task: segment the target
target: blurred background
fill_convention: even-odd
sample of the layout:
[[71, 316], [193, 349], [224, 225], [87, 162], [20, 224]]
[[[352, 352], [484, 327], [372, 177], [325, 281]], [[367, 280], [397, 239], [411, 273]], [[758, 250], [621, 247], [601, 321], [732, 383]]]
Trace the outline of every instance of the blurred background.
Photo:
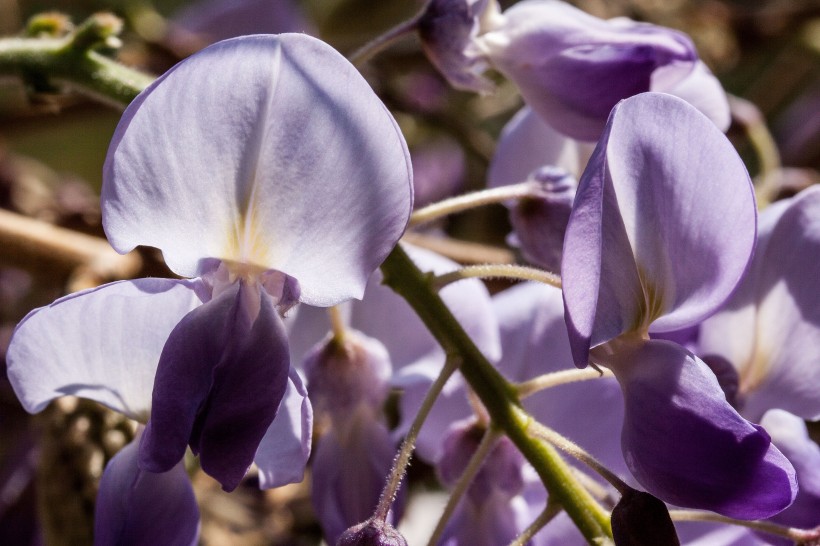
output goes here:
[[[693, 38], [701, 55], [733, 97], [734, 123], [729, 134], [752, 174], [772, 198], [788, 195], [820, 179], [820, 0], [578, 0], [572, 3], [600, 17], [625, 16], [683, 30]], [[95, 12], [111, 12], [123, 19], [122, 46], [109, 53], [124, 63], [156, 76], [208, 43], [239, 34], [303, 32], [319, 37], [346, 55], [418, 11], [422, 2], [407, 0], [155, 0], [0, 0], [0, 37], [20, 36], [32, 16], [50, 11], [66, 32]], [[24, 415], [6, 381], [0, 384], [0, 544], [38, 544], [44, 540], [43, 528], [36, 516], [38, 504], [44, 507], [48, 544], [89, 544], [96, 483], [105, 463], [134, 433], [129, 422], [94, 405], [67, 399], [34, 418]], [[102, 238], [98, 198], [103, 160], [121, 111], [42, 81], [0, 77], [0, 209]], [[463, 190], [482, 188], [498, 132], [522, 103], [513, 85], [498, 78], [499, 92], [487, 98], [451, 89], [426, 60], [415, 37], [406, 37], [362, 67], [363, 73], [397, 118], [412, 151], [419, 206]], [[320, 531], [313, 518], [305, 484], [260, 493], [252, 476], [234, 495], [223, 494], [217, 484], [192, 467], [195, 488], [203, 510], [203, 544], [319, 544]], [[76, 269], [61, 263], [19, 255], [6, 246], [0, 249], [0, 360], [3, 356], [13, 327], [27, 312], [79, 287]], [[458, 216], [442, 227], [453, 239], [482, 244], [474, 249], [480, 257], [508, 256], [503, 240], [509, 229], [504, 208], [497, 206]], [[141, 249], [139, 259], [111, 276], [169, 275], [156, 252]], [[431, 477], [420, 462], [411, 467], [421, 488]]]

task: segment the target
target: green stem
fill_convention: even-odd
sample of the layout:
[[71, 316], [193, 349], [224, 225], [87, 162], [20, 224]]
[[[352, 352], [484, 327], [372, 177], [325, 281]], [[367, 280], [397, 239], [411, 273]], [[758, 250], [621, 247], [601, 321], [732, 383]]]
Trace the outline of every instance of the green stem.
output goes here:
[[519, 402], [515, 387], [505, 380], [479, 350], [432, 287], [431, 276], [420, 271], [399, 244], [381, 266], [385, 283], [407, 301], [426, 325], [448, 355], [461, 357], [461, 373], [489, 412], [494, 425], [506, 434], [538, 472], [553, 501], [560, 503], [590, 544], [598, 544], [611, 541], [612, 534], [608, 515], [578, 481], [567, 464], [553, 446], [543, 440], [531, 437], [529, 430], [533, 418], [524, 411]]
[[560, 276], [540, 269], [512, 264], [484, 264], [480, 265], [465, 266], [454, 271], [437, 276], [433, 282], [434, 288], [439, 289], [453, 282], [471, 278], [494, 279], [509, 279], [540, 282], [559, 289], [562, 287]]
[[7, 38], [0, 40], [0, 75], [17, 76], [28, 82], [42, 82], [54, 86], [66, 85], [105, 103], [121, 108], [127, 105], [146, 87], [153, 81], [153, 77], [127, 67], [96, 52], [76, 47], [72, 39]]

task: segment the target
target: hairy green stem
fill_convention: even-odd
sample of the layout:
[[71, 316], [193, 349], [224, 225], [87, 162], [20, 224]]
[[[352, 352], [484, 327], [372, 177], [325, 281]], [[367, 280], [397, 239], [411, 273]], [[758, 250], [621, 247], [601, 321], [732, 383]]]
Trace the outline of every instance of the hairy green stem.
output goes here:
[[[92, 50], [78, 48], [72, 39], [8, 38], [0, 40], [0, 76], [18, 76], [30, 85], [56, 87], [66, 86], [77, 90], [107, 104], [122, 108], [128, 104], [146, 87], [153, 81], [154, 77], [127, 67]], [[87, 39], [86, 34], [80, 34], [80, 38]]]
[[590, 544], [610, 543], [612, 537], [608, 514], [576, 479], [568, 465], [554, 447], [544, 440], [531, 437], [529, 429], [533, 418], [524, 411], [520, 404], [515, 387], [505, 380], [479, 350], [432, 287], [432, 276], [419, 270], [399, 244], [381, 266], [385, 283], [407, 301], [426, 325], [448, 355], [460, 357], [462, 374], [488, 411], [494, 425], [505, 433], [533, 466], [543, 481], [553, 501], [560, 503]]

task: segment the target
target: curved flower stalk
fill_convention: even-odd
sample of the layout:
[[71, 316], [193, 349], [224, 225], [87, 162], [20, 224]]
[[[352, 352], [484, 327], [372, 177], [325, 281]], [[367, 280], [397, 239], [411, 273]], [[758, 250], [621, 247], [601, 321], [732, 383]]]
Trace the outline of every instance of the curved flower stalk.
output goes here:
[[685, 102], [669, 95], [650, 93], [624, 100], [614, 110], [580, 183], [565, 242], [562, 270], [566, 316], [574, 361], [581, 368], [589, 362], [612, 369], [621, 386], [626, 404], [621, 443], [629, 470], [650, 493], [670, 503], [709, 510], [740, 519], [767, 518], [789, 506], [796, 494], [794, 471], [763, 429], [744, 420], [727, 401], [713, 373], [702, 361], [674, 342], [649, 339], [649, 333], [679, 330], [694, 325], [716, 311], [734, 289], [748, 266], [755, 239], [756, 213], [752, 187], [744, 167], [729, 143], [711, 122]]
[[451, 83], [458, 88], [480, 91], [487, 91], [486, 80], [477, 79], [481, 68], [490, 65], [515, 82], [529, 106], [558, 131], [578, 140], [595, 141], [600, 136], [612, 107], [620, 100], [647, 91], [665, 92], [680, 96], [701, 110], [723, 131], [731, 123], [728, 103], [721, 85], [700, 60], [690, 39], [684, 34], [670, 29], [620, 18], [607, 21], [597, 18], [558, 0], [528, 0], [520, 2], [498, 15], [496, 2], [433, 1], [427, 11], [448, 11], [458, 30], [450, 37], [439, 26], [421, 34], [429, 56]]
[[40, 411], [51, 399], [66, 394], [85, 396], [148, 422], [140, 447], [140, 468], [164, 473], [176, 465], [189, 445], [200, 456], [201, 466], [228, 490], [235, 488], [254, 459], [260, 467], [263, 488], [300, 480], [309, 448], [311, 411], [298, 375], [290, 365], [286, 333], [280, 315], [297, 302], [326, 306], [361, 295], [370, 274], [380, 264], [402, 234], [412, 207], [412, 180], [407, 148], [393, 118], [354, 68], [328, 45], [303, 35], [259, 36], [223, 41], [187, 59], [162, 76], [128, 107], [115, 133], [105, 164], [102, 197], [103, 223], [112, 247], [124, 253], [141, 244], [158, 247], [172, 271], [191, 280], [142, 280], [113, 284], [64, 298], [29, 315], [17, 328], [8, 354], [9, 376], [19, 397], [28, 411]]

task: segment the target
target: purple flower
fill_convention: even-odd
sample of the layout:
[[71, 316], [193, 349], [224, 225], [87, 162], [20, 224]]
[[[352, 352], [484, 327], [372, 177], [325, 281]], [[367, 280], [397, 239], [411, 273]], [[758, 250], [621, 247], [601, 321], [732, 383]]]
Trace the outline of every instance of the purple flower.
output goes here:
[[621, 445], [630, 471], [649, 492], [674, 504], [711, 510], [733, 517], [751, 519], [770, 517], [790, 505], [796, 492], [793, 467], [772, 444], [767, 432], [743, 419], [727, 401], [712, 371], [699, 359], [675, 343], [649, 339], [649, 332], [676, 331], [694, 325], [713, 313], [732, 292], [747, 268], [755, 240], [756, 210], [750, 181], [741, 160], [715, 125], [687, 103], [669, 95], [650, 93], [623, 100], [612, 112], [603, 135], [581, 180], [566, 235], [562, 267], [563, 291], [573, 357], [580, 368], [589, 362], [612, 369], [621, 386], [626, 403]]
[[[524, 0], [498, 15], [496, 2], [442, 1], [432, 3], [421, 30], [422, 42], [431, 60], [455, 87], [477, 91], [486, 91], [492, 88], [479, 75], [484, 66], [492, 66], [509, 78], [517, 85], [528, 105], [559, 132], [579, 140], [594, 141], [600, 136], [612, 107], [620, 100], [647, 91], [667, 92], [685, 99], [707, 115], [723, 131], [731, 124], [728, 102], [720, 84], [698, 57], [692, 42], [685, 34], [674, 30], [622, 18], [604, 21], [558, 0]], [[456, 31], [448, 33], [443, 30], [444, 22], [452, 24]]]
[[[329, 337], [322, 341], [305, 357], [304, 364], [311, 399], [320, 428], [327, 429], [317, 442], [312, 465], [312, 500], [328, 544], [335, 544], [344, 531], [354, 525], [366, 520], [374, 513], [395, 455], [396, 445], [381, 417], [382, 409], [390, 390], [388, 382], [392, 371], [387, 351], [380, 342], [348, 329], [341, 337]], [[395, 523], [403, 512], [405, 496], [401, 493], [394, 503], [390, 520]]]
[[301, 380], [290, 365], [287, 337], [280, 315], [297, 301], [325, 307], [362, 294], [368, 278], [401, 236], [413, 205], [409, 153], [395, 122], [358, 72], [336, 52], [313, 37], [287, 35], [246, 37], [221, 42], [185, 60], [156, 81], [128, 107], [114, 135], [105, 164], [102, 202], [104, 227], [114, 249], [126, 253], [139, 244], [158, 247], [172, 271], [193, 280], [146, 279], [111, 284], [65, 298], [32, 313], [17, 327], [8, 355], [10, 380], [27, 411], [40, 411], [51, 399], [66, 394], [88, 397], [135, 418], [149, 419], [140, 448], [140, 467], [159, 473], [173, 469], [189, 445], [200, 457], [202, 467], [228, 490], [236, 487], [253, 460], [260, 466], [263, 488], [300, 480], [309, 449], [311, 412]]
[[[471, 483], [444, 531], [439, 544], [450, 546], [462, 545], [487, 546], [510, 543], [536, 517], [541, 506], [530, 505], [523, 495], [526, 486], [525, 469], [525, 460], [509, 438], [503, 436], [497, 440]], [[439, 477], [445, 486], [453, 487], [465, 469], [466, 465], [477, 449], [485, 430], [473, 417], [452, 424], [443, 442], [443, 449], [436, 466]]]
[[807, 434], [804, 419], [814, 420], [820, 417], [820, 405], [816, 394], [820, 383], [817, 348], [820, 343], [820, 274], [816, 258], [820, 252], [820, 188], [810, 188], [790, 199], [777, 202], [761, 212], [757, 250], [748, 275], [720, 311], [701, 324], [698, 351], [706, 361], [723, 363], [724, 369], [721, 385], [742, 415], [765, 426], [773, 441], [795, 467], [799, 489], [794, 505], [772, 519], [783, 524], [807, 528], [816, 527], [820, 511], [820, 451]]
[[157, 474], [138, 468], [138, 437], [113, 457], [106, 467], [100, 482], [96, 503], [94, 537], [95, 546], [125, 545], [132, 546], [159, 544], [198, 545], [200, 515], [191, 484], [181, 460], [167, 472]]

